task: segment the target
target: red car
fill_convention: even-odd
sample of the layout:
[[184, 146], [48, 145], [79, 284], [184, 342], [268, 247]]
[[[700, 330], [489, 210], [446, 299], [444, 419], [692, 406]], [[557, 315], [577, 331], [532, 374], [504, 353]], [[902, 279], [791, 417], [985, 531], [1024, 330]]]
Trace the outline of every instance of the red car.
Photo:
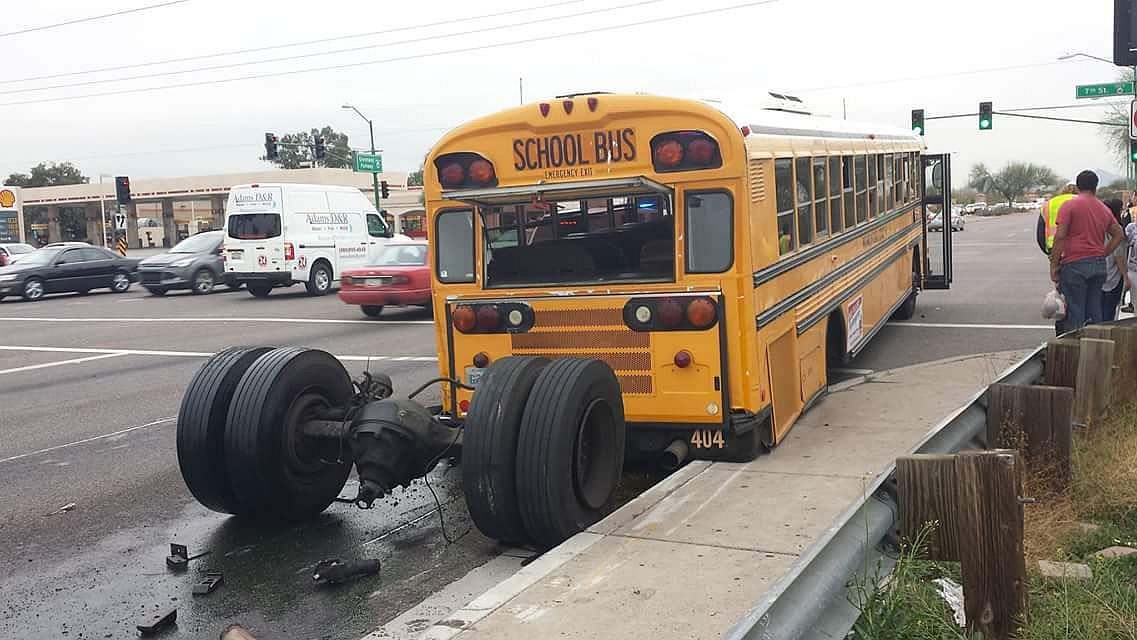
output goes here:
[[412, 305], [430, 308], [431, 302], [430, 274], [426, 242], [404, 242], [387, 244], [383, 250], [376, 265], [346, 270], [341, 275], [340, 299], [347, 304], [359, 305], [364, 314], [370, 317], [378, 317], [386, 305]]

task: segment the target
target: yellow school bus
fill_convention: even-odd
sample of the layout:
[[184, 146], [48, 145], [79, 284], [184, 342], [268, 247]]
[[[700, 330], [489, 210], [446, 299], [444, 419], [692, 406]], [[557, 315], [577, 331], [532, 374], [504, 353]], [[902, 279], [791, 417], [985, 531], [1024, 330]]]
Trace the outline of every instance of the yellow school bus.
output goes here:
[[625, 458], [655, 457], [672, 468], [691, 458], [746, 461], [785, 438], [798, 416], [828, 388], [827, 365], [853, 358], [891, 317], [911, 317], [920, 288], [946, 288], [950, 282], [950, 222], [931, 234], [925, 224], [935, 211], [950, 216], [950, 158], [926, 155], [921, 137], [911, 131], [855, 126], [839, 120], [766, 109], [740, 119], [702, 102], [641, 95], [579, 94], [513, 108], [468, 123], [447, 133], [428, 154], [424, 176], [440, 372], [444, 378], [442, 416], [463, 425], [463, 480], [471, 514], [483, 533], [506, 540], [554, 544], [601, 517], [609, 507]]

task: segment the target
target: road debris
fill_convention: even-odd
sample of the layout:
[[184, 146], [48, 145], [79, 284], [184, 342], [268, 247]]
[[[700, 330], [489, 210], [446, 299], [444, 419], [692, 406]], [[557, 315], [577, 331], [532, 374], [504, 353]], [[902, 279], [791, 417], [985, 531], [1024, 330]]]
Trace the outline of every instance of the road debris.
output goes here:
[[194, 585], [192, 591], [193, 595], [207, 595], [216, 589], [223, 581], [223, 574], [219, 572], [210, 572], [205, 574], [205, 578]]
[[170, 553], [166, 558], [166, 564], [169, 569], [177, 572], [184, 571], [187, 567], [189, 561], [202, 557], [211, 553], [208, 550], [193, 556], [188, 556], [188, 548], [184, 545], [174, 543], [170, 543]]
[[315, 566], [313, 577], [317, 584], [335, 584], [359, 577], [378, 573], [380, 569], [380, 561], [376, 559], [365, 559], [350, 561], [344, 561], [337, 559], [326, 559], [318, 562]]
[[76, 503], [72, 502], [64, 505], [57, 509], [56, 511], [44, 514], [48, 516], [52, 516], [68, 512], [74, 509], [77, 505]]
[[221, 633], [218, 640], [256, 640], [256, 638], [244, 628], [237, 624], [233, 624], [226, 627]]
[[177, 609], [173, 609], [165, 613], [152, 616], [147, 623], [135, 625], [142, 636], [148, 636], [157, 634], [166, 628], [175, 624], [177, 616]]

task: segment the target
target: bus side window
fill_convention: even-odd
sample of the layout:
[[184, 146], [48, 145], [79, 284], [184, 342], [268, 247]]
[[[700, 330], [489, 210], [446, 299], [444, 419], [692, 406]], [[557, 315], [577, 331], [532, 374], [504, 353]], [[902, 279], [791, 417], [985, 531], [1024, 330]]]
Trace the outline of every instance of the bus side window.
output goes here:
[[886, 154], [881, 156], [882, 162], [882, 171], [880, 175], [883, 183], [883, 195], [882, 213], [891, 211], [895, 205], [894, 190], [894, 166], [892, 154]]
[[817, 157], [812, 160], [813, 173], [814, 207], [816, 224], [815, 228], [818, 236], [826, 235], [829, 230], [828, 190], [826, 176], [826, 157]]
[[862, 155], [858, 155], [855, 159], [855, 169], [854, 173], [855, 183], [856, 217], [856, 221], [858, 224], [866, 221], [868, 216], [868, 180], [866, 156]]
[[846, 229], [851, 228], [857, 224], [855, 209], [854, 200], [853, 168], [854, 160], [853, 156], [845, 156], [841, 158], [842, 176], [842, 183], [844, 214], [844, 225]]
[[841, 159], [837, 156], [831, 156], [828, 161], [829, 196], [830, 200], [829, 204], [831, 223], [831, 231], [834, 235], [842, 230], [841, 197], [841, 171], [840, 167]]
[[798, 228], [798, 246], [804, 246], [810, 244], [813, 238], [813, 216], [811, 180], [811, 159], [807, 157], [795, 159], [795, 194]]
[[878, 170], [879, 155], [870, 155], [868, 158], [868, 197], [869, 205], [868, 214], [869, 218], [873, 218], [879, 213], [879, 193]]
[[795, 247], [795, 235], [794, 212], [792, 160], [787, 158], [776, 159], [774, 164], [775, 172], [776, 210], [779, 255], [784, 255], [793, 251]]

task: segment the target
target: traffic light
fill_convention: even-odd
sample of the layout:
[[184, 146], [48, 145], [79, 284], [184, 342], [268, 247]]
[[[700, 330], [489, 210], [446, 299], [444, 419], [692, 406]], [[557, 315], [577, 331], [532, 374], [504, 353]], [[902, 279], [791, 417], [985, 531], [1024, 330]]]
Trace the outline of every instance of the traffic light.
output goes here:
[[264, 145], [266, 152], [266, 160], [277, 160], [279, 157], [277, 146], [278, 139], [276, 135], [266, 131]]
[[390, 193], [389, 186], [387, 181], [383, 180], [380, 184], [381, 192], [381, 198], [385, 199], [389, 198]]
[[1131, 162], [1137, 163], [1137, 140], [1130, 140], [1129, 151], [1129, 155]]
[[992, 102], [981, 102], [979, 105], [979, 130], [988, 130], [992, 129], [993, 123], [993, 113]]
[[915, 133], [922, 136], [925, 132], [925, 113], [923, 109], [913, 109], [911, 113], [912, 129]]
[[324, 158], [326, 154], [326, 142], [325, 137], [315, 137], [314, 150], [315, 159], [320, 160]]
[[130, 182], [128, 176], [118, 176], [115, 178], [116, 196], [116, 200], [119, 205], [124, 205], [131, 202]]

